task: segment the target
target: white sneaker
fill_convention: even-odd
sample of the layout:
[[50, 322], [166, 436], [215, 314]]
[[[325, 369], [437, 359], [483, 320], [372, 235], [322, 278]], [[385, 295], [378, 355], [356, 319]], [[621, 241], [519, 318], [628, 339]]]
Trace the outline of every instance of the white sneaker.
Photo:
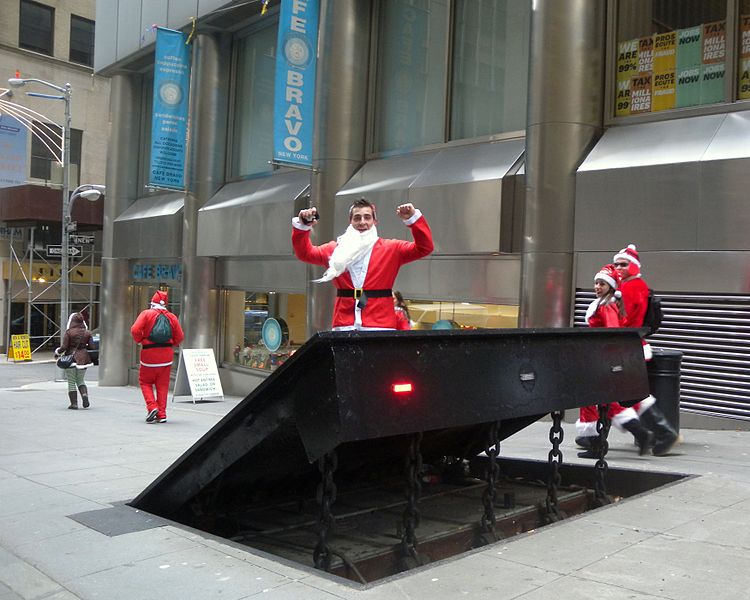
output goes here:
[[155, 422], [158, 413], [158, 409], [152, 409], [148, 414], [145, 420], [147, 424], [148, 423], [152, 423]]

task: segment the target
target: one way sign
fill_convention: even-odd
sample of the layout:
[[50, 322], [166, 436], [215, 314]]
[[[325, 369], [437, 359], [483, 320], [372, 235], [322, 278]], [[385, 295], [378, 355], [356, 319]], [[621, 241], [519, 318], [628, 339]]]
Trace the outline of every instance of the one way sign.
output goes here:
[[[46, 257], [58, 257], [62, 255], [62, 245], [46, 245]], [[81, 246], [72, 246], [68, 245], [68, 257], [76, 257], [81, 256], [83, 252]]]

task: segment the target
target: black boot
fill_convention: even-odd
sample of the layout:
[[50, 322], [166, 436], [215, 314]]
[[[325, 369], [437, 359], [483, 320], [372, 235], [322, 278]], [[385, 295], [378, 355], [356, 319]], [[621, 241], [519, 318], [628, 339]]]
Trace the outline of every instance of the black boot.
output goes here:
[[653, 429], [655, 433], [655, 441], [653, 447], [653, 454], [656, 456], [663, 456], [669, 453], [678, 440], [679, 436], [666, 417], [658, 407], [654, 404], [648, 409], [642, 415]]
[[89, 408], [90, 405], [88, 396], [87, 387], [88, 386], [82, 385], [78, 387], [82, 400], [82, 404], [83, 408]]
[[[587, 450], [578, 453], [577, 456], [581, 458], [599, 459], [601, 454], [601, 445], [599, 436], [588, 436], [581, 439], [585, 439], [588, 444]], [[576, 441], [578, 444], [578, 439]]]
[[624, 429], [630, 432], [634, 437], [639, 450], [639, 455], [645, 455], [654, 446], [655, 440], [655, 436], [652, 431], [643, 426], [639, 419], [632, 419], [622, 425]]
[[75, 391], [69, 391], [68, 394], [70, 402], [70, 404], [67, 409], [70, 409], [77, 410], [78, 408], [77, 397], [77, 392]]
[[591, 441], [592, 437], [597, 437], [595, 436], [579, 436], [575, 438], [575, 444], [582, 448], [587, 449], [591, 448]]

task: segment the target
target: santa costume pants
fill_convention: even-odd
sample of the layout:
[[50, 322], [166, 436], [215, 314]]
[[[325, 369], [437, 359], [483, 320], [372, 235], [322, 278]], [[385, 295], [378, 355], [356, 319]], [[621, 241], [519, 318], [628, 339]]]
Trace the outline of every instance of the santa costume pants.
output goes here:
[[[155, 367], [148, 367], [141, 365], [139, 371], [139, 383], [145, 400], [147, 411], [150, 412], [154, 409], [158, 410], [157, 419], [166, 418], [166, 410], [170, 379], [171, 365]], [[156, 391], [156, 398], [154, 395], [154, 387]]]

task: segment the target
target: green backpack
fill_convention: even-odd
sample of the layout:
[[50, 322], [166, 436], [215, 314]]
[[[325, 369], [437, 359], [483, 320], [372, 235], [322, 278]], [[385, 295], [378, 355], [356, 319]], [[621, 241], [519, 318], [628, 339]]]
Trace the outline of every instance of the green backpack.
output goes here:
[[170, 321], [166, 314], [160, 311], [155, 321], [148, 338], [150, 342], [158, 344], [168, 343], [172, 338], [172, 329]]

